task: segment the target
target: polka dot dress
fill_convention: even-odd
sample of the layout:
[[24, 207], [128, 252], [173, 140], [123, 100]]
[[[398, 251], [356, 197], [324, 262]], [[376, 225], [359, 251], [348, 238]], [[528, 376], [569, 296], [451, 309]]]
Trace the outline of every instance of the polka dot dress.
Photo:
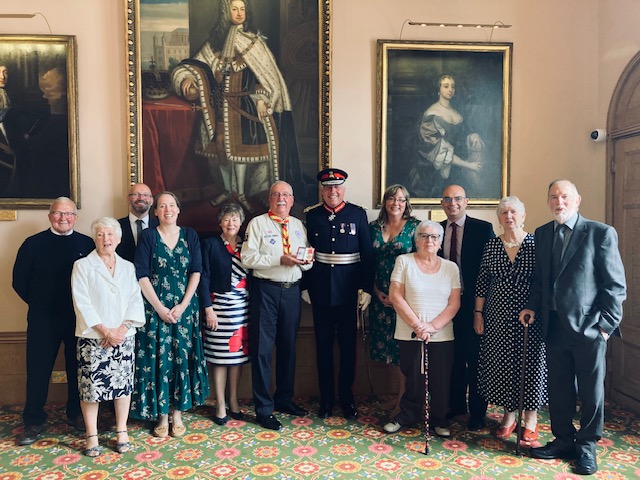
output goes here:
[[[491, 239], [485, 246], [476, 288], [476, 296], [485, 298], [484, 310], [485, 332], [482, 338], [479, 363], [479, 389], [481, 394], [489, 403], [505, 407], [510, 412], [518, 409], [524, 328], [517, 319], [528, 298], [535, 264], [535, 243], [533, 234], [527, 234], [513, 262], [509, 258], [500, 238]], [[524, 410], [537, 410], [547, 402], [547, 380], [544, 343], [542, 337], [540, 320], [536, 318], [536, 322], [529, 326], [526, 365], [524, 397]]]

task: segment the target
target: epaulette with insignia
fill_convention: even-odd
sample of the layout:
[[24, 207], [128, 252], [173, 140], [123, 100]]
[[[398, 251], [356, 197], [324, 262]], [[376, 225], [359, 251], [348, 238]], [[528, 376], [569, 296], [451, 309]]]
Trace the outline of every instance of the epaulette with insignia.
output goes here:
[[318, 202], [317, 204], [306, 207], [303, 211], [305, 214], [309, 212], [311, 210], [322, 205], [324, 203], [322, 202]]

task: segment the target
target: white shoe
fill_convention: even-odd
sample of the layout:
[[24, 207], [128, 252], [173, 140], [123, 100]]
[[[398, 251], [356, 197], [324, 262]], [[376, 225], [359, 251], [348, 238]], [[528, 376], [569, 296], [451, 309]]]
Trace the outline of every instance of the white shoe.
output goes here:
[[398, 422], [393, 421], [388, 423], [383, 427], [383, 428], [385, 432], [390, 433], [395, 433], [399, 431], [402, 427]]
[[435, 430], [436, 435], [440, 436], [441, 437], [450, 437], [451, 435], [450, 429], [449, 429], [445, 427], [435, 427], [434, 432]]

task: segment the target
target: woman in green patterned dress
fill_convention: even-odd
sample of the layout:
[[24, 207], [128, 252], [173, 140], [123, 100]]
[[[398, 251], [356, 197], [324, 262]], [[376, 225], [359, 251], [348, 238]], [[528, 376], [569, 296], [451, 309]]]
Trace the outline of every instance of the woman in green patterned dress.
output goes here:
[[[138, 241], [135, 257], [136, 272], [145, 301], [146, 326], [138, 331], [136, 339], [136, 361], [134, 391], [132, 396], [131, 415], [138, 418], [158, 421], [153, 431], [155, 436], [166, 437], [170, 432], [173, 437], [182, 437], [186, 430], [182, 420], [182, 412], [203, 404], [209, 393], [209, 388], [200, 327], [197, 291], [202, 269], [200, 244], [197, 233], [192, 229], [177, 226], [177, 219], [180, 212], [179, 203], [175, 195], [169, 192], [163, 192], [157, 196], [155, 213], [159, 221], [158, 228], [144, 230]], [[172, 418], [172, 427], [169, 433], [169, 414]]]
[[383, 197], [383, 205], [377, 220], [370, 223], [370, 229], [375, 255], [375, 262], [376, 268], [372, 300], [369, 311], [370, 323], [370, 353], [372, 360], [381, 362], [390, 365], [399, 388], [398, 395], [386, 407], [395, 411], [404, 390], [404, 377], [400, 371], [398, 346], [394, 337], [396, 321], [396, 315], [388, 298], [390, 283], [390, 277], [393, 270], [396, 258], [400, 255], [415, 251], [414, 232], [420, 221], [411, 215], [412, 210], [409, 193], [404, 186], [398, 184], [388, 187]]

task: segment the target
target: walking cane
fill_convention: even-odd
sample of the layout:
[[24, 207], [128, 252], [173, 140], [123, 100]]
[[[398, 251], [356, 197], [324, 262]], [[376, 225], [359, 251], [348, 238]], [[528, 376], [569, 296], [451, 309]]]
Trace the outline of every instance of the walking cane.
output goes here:
[[528, 338], [528, 328], [531, 317], [528, 313], [524, 317], [525, 321], [523, 339], [523, 349], [520, 382], [519, 402], [518, 407], [517, 430], [517, 435], [515, 455], [521, 456], [520, 447], [521, 432], [522, 428], [521, 423], [524, 403], [524, 395], [526, 363], [526, 359]]
[[424, 364], [425, 386], [425, 451], [425, 455], [429, 455], [429, 441], [430, 437], [429, 426], [429, 413], [430, 409], [429, 402], [429, 396], [428, 373], [429, 364], [428, 355], [428, 341], [423, 341], [424, 349]]
[[[429, 425], [429, 421], [430, 417], [429, 412], [430, 409], [429, 404], [428, 372], [429, 365], [428, 354], [428, 342], [424, 340], [423, 345], [424, 366], [425, 388], [425, 408], [424, 413], [425, 435], [425, 449], [424, 454], [427, 455], [429, 454], [429, 442], [430, 438]], [[414, 338], [418, 335], [414, 332], [410, 335]]]

